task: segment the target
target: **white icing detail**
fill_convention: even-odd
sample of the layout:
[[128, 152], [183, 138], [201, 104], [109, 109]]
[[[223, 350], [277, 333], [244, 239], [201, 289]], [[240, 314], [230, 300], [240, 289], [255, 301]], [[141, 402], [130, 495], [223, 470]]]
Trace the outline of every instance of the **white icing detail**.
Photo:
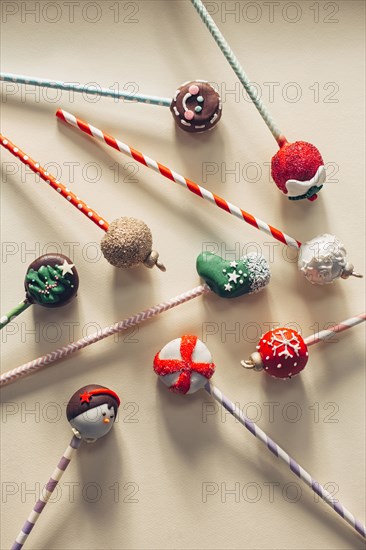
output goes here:
[[160, 380], [169, 388], [175, 384], [180, 374], [179, 372], [175, 372], [170, 374], [164, 375], [159, 376]]
[[184, 125], [189, 126], [191, 126], [191, 123], [187, 122], [183, 119], [182, 118], [180, 122]]
[[207, 347], [201, 340], [197, 339], [195, 348], [194, 349], [192, 356], [192, 362], [207, 363], [212, 363], [212, 356], [208, 348]]
[[180, 116], [179, 112], [176, 106], [175, 107], [174, 105], [173, 110], [176, 116]]
[[292, 180], [287, 180], [286, 185], [287, 193], [289, 197], [294, 197], [303, 195], [307, 193], [311, 187], [316, 186], [322, 185], [326, 179], [326, 175], [325, 166], [321, 165], [312, 179], [306, 181]]
[[347, 253], [342, 242], [337, 239], [334, 235], [324, 234], [316, 237], [309, 241], [302, 244], [300, 251], [298, 262], [298, 268], [304, 275], [309, 282], [313, 284], [327, 284], [331, 283], [342, 275], [347, 263]]
[[206, 127], [205, 123], [204, 125], [195, 125], [194, 127], [198, 129], [205, 128]]
[[184, 111], [185, 111], [189, 110], [186, 104], [186, 102], [191, 96], [192, 98], [192, 94], [188, 92], [184, 95], [182, 102], [182, 105], [184, 109]]
[[73, 263], [69, 264], [67, 260], [64, 260], [63, 264], [60, 266], [62, 270], [62, 275], [64, 276], [68, 273], [72, 275], [73, 275], [73, 273], [72, 268], [75, 267]]
[[[264, 257], [254, 252], [250, 253], [242, 259], [244, 261], [249, 272], [249, 280], [251, 289], [251, 293], [255, 293], [260, 291], [269, 283], [270, 279], [270, 271], [269, 266], [267, 262]], [[247, 278], [247, 273], [242, 276]]]
[[218, 118], [218, 114], [216, 112], [211, 119], [210, 122], [212, 125], [217, 118]]
[[[287, 337], [284, 330], [277, 329], [271, 336], [271, 340], [268, 342], [268, 346], [272, 348], [273, 356], [278, 357], [284, 356], [286, 360], [288, 358], [292, 358], [296, 355], [299, 356], [300, 345], [300, 341], [296, 334], [291, 331], [290, 333], [290, 337]], [[277, 366], [279, 368], [282, 366], [280, 362]]]
[[[113, 407], [109, 408], [107, 404], [101, 404], [103, 405], [89, 409], [70, 420], [70, 425], [80, 433], [82, 439], [97, 439], [106, 435], [111, 429], [114, 423], [115, 417], [115, 412]], [[105, 424], [104, 420], [106, 417], [111, 421]], [[105, 413], [105, 416], [102, 414]]]
[[229, 276], [229, 282], [233, 281], [236, 285], [237, 281], [237, 280], [240, 276], [236, 273], [235, 269], [232, 273], [228, 274]]
[[162, 359], [172, 359], [181, 360], [180, 346], [181, 344], [181, 338], [178, 338], [171, 341], [163, 347], [158, 356]]

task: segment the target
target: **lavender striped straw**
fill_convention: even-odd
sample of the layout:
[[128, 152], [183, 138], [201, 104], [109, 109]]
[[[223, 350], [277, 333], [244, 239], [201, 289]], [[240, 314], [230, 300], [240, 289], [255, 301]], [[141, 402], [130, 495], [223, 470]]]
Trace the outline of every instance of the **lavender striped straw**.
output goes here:
[[20, 550], [23, 546], [38, 519], [63, 475], [71, 460], [76, 450], [80, 447], [82, 440], [74, 435], [70, 443], [64, 453], [46, 485], [42, 494], [29, 515], [11, 548], [11, 550]]
[[364, 538], [366, 538], [366, 530], [365, 525], [355, 518], [353, 514], [338, 501], [334, 499], [330, 493], [318, 482], [301, 466], [260, 428], [252, 421], [248, 419], [234, 403], [230, 400], [216, 387], [212, 383], [207, 382], [204, 388], [210, 395], [260, 441], [277, 457], [287, 464], [291, 471], [309, 487], [340, 516]]

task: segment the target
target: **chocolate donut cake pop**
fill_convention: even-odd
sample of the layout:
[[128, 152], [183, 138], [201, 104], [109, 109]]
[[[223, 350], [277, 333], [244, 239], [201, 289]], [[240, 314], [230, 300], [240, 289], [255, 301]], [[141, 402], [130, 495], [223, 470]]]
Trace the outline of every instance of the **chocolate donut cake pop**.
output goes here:
[[173, 115], [175, 121], [180, 128], [188, 132], [197, 133], [212, 129], [220, 120], [222, 113], [222, 104], [220, 96], [208, 82], [200, 80], [186, 82], [178, 88], [171, 103], [170, 109]]
[[77, 271], [74, 265], [68, 257], [62, 254], [46, 254], [39, 257], [30, 264], [27, 270], [24, 282], [26, 296], [22, 301], [0, 318], [0, 329], [4, 328], [7, 324], [33, 304], [36, 304], [48, 308], [53, 308], [63, 306], [67, 304], [76, 296], [79, 285], [79, 279]]
[[28, 301], [45, 307], [52, 308], [62, 306], [68, 303], [76, 296], [79, 285], [79, 279], [78, 274], [74, 265], [69, 258], [62, 254], [46, 254], [38, 258], [29, 265], [24, 282], [26, 293], [26, 297]]
[[220, 119], [222, 106], [220, 97], [213, 87], [204, 80], [189, 81], [179, 87], [173, 99], [166, 97], [161, 97], [137, 93], [132, 94], [128, 91], [97, 87], [47, 79], [10, 73], [0, 72], [0, 80], [13, 83], [63, 90], [68, 90], [73, 92], [115, 98], [122, 98], [128, 102], [137, 102], [160, 106], [169, 107], [178, 126], [184, 130], [193, 133], [212, 129]]

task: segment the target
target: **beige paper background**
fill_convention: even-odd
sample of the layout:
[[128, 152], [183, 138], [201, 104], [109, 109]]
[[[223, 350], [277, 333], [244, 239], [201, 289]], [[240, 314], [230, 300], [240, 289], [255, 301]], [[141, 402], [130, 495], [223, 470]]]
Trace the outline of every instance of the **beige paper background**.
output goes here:
[[[316, 202], [289, 203], [269, 179], [267, 164], [277, 147], [250, 101], [223, 92], [236, 88], [242, 94], [236, 78], [188, 1], [95, 2], [95, 3], [102, 15], [96, 24], [89, 21], [99, 15], [90, 2], [75, 2], [75, 20], [71, 22], [65, 2], [39, 2], [39, 22], [26, 12], [35, 2], [3, 2], [15, 15], [3, 16], [1, 66], [4, 71], [108, 86], [134, 83], [141, 92], [171, 97], [179, 83], [200, 77], [218, 83], [224, 98], [224, 117], [214, 132], [194, 137], [175, 129], [168, 108], [122, 103], [106, 98], [91, 102], [65, 93], [59, 99], [38, 89], [36, 97], [2, 83], [2, 131], [36, 160], [56, 163], [61, 179], [110, 221], [124, 214], [139, 217], [151, 226], [155, 245], [167, 266], [167, 274], [142, 268], [119, 272], [94, 254], [102, 232], [33, 177], [20, 172], [20, 165], [8, 152], [2, 152], [2, 240], [6, 247], [2, 260], [2, 314], [22, 298], [22, 282], [27, 264], [56, 242], [78, 267], [81, 283], [78, 299], [69, 307], [53, 311], [32, 307], [2, 333], [2, 372], [69, 342], [71, 330], [75, 339], [200, 284], [193, 265], [205, 242], [215, 242], [226, 251], [257, 242], [268, 259], [272, 240], [118, 154], [57, 122], [54, 113], [61, 106], [200, 183], [206, 163], [217, 163], [218, 174], [208, 177], [205, 186], [303, 241], [328, 230], [344, 240], [351, 260], [364, 273], [364, 3], [355, 1], [319, 3], [300, 1], [276, 5], [272, 23], [267, 2], [210, 2], [216, 20], [255, 83], [261, 85], [264, 100], [289, 138], [313, 141], [329, 164], [330, 180]], [[267, 323], [298, 323], [305, 334], [358, 313], [364, 308], [363, 282], [355, 279], [315, 288], [298, 275], [295, 263], [283, 260], [283, 246], [274, 246], [271, 284], [264, 293], [229, 302], [209, 294], [141, 326], [138, 332], [99, 343], [30, 378], [3, 389], [1, 426], [2, 462], [1, 548], [9, 548], [33, 505], [38, 482], [44, 485], [71, 437], [63, 407], [75, 389], [87, 383], [102, 383], [116, 390], [122, 398], [119, 420], [109, 437], [91, 446], [84, 445], [62, 480], [56, 503], [48, 505], [26, 546], [30, 549], [362, 549], [362, 541], [324, 503], [315, 503], [313, 494], [244, 429], [217, 409], [207, 417], [212, 401], [204, 392], [187, 398], [170, 394], [157, 381], [151, 367], [154, 354], [171, 339], [190, 331], [202, 338], [208, 329], [218, 332], [205, 338], [218, 366], [214, 381], [317, 479], [324, 484], [361, 520], [365, 515], [365, 414], [364, 327], [359, 327], [311, 350], [309, 365], [301, 376], [284, 383], [242, 370], [238, 361], [251, 353]], [[252, 181], [222, 173], [237, 164]], [[283, 95], [301, 90], [301, 99], [292, 103]], [[96, 172], [90, 162], [97, 163], [100, 181], [90, 182]], [[275, 83], [273, 102], [269, 102], [269, 83]], [[66, 163], [76, 163], [73, 179]], [[237, 327], [240, 336], [225, 333]], [[233, 6], [237, 15], [224, 15]], [[256, 166], [262, 173], [254, 183]], [[204, 497], [205, 487], [216, 493]], [[240, 496], [224, 492], [237, 488]], [[119, 21], [112, 20], [118, 5]], [[319, 85], [319, 102], [313, 97]]]

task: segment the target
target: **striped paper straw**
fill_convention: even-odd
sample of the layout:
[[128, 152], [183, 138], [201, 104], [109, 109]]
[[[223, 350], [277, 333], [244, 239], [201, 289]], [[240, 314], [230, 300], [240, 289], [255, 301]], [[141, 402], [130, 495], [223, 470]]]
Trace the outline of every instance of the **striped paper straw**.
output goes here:
[[301, 243], [272, 226], [259, 219], [199, 185], [154, 160], [133, 148], [109, 135], [97, 128], [63, 110], [59, 109], [56, 114], [58, 118], [89, 135], [100, 140], [116, 150], [127, 155], [142, 164], [162, 175], [166, 178], [180, 185], [196, 195], [206, 200], [250, 225], [262, 231], [286, 245], [299, 249], [301, 245]]
[[343, 321], [339, 324], [331, 326], [329, 329], [323, 330], [304, 339], [305, 343], [309, 346], [313, 345], [321, 341], [325, 341], [331, 336], [337, 333], [342, 332], [359, 324], [366, 321], [366, 313], [362, 313], [354, 317], [352, 317]]
[[[4, 373], [0, 377], [0, 387], [11, 384], [24, 377], [33, 374], [46, 367], [58, 361], [67, 357], [71, 354], [114, 334], [121, 332], [131, 327], [136, 326], [151, 318], [204, 294], [211, 292], [211, 290], [207, 284], [203, 284], [168, 301], [156, 305], [126, 319], [96, 332], [75, 342], [69, 344]], [[343, 326], [342, 331], [353, 327], [366, 319], [365, 314], [354, 317], [360, 320], [351, 324], [347, 320], [325, 331], [319, 332], [305, 340], [308, 346], [325, 339], [318, 336], [327, 331], [327, 336], [338, 332], [337, 327]]]
[[14, 307], [4, 315], [0, 317], [0, 330], [3, 328], [11, 321], [23, 312], [29, 307], [33, 304], [26, 299], [22, 300], [17, 306]]
[[187, 292], [181, 294], [167, 301], [147, 309], [122, 321], [100, 330], [75, 342], [71, 343], [45, 355], [2, 374], [0, 377], [0, 387], [10, 384], [28, 375], [33, 374], [57, 361], [65, 358], [73, 353], [114, 334], [121, 332], [131, 327], [136, 326], [164, 312], [204, 294], [211, 292], [210, 288], [205, 283]]
[[302, 480], [305, 484], [325, 502], [365, 539], [366, 535], [365, 525], [354, 517], [354, 515], [337, 500], [334, 499], [331, 494], [288, 454], [261, 429], [252, 421], [248, 419], [236, 405], [230, 400], [216, 387], [208, 381], [204, 388], [210, 395], [248, 430], [268, 448], [273, 454], [284, 462], [298, 478]]
[[103, 218], [102, 218], [92, 209], [41, 166], [31, 158], [4, 136], [0, 132], [0, 144], [9, 151], [25, 165], [29, 167], [33, 172], [37, 174], [56, 191], [98, 226], [105, 231], [107, 231], [109, 226], [108, 222]]
[[138, 94], [132, 94], [125, 91], [113, 90], [106, 88], [102, 88], [95, 84], [87, 85], [75, 84], [66, 82], [27, 76], [3, 72], [0, 72], [0, 80], [3, 81], [25, 85], [30, 85], [76, 92], [115, 98], [122, 98], [128, 101], [170, 107], [171, 102], [171, 98], [166, 98], [148, 95]]
[[23, 546], [49, 500], [53, 492], [58, 484], [76, 451], [80, 447], [82, 440], [74, 435], [71, 441], [51, 476], [41, 496], [35, 505], [24, 524], [20, 532], [10, 550], [20, 550]]
[[232, 50], [205, 7], [201, 0], [190, 0], [214, 39], [235, 73], [246, 91], [275, 139], [280, 147], [287, 141], [285, 137], [276, 125], [269, 112], [260, 99], [256, 90], [251, 83], [247, 75]]

